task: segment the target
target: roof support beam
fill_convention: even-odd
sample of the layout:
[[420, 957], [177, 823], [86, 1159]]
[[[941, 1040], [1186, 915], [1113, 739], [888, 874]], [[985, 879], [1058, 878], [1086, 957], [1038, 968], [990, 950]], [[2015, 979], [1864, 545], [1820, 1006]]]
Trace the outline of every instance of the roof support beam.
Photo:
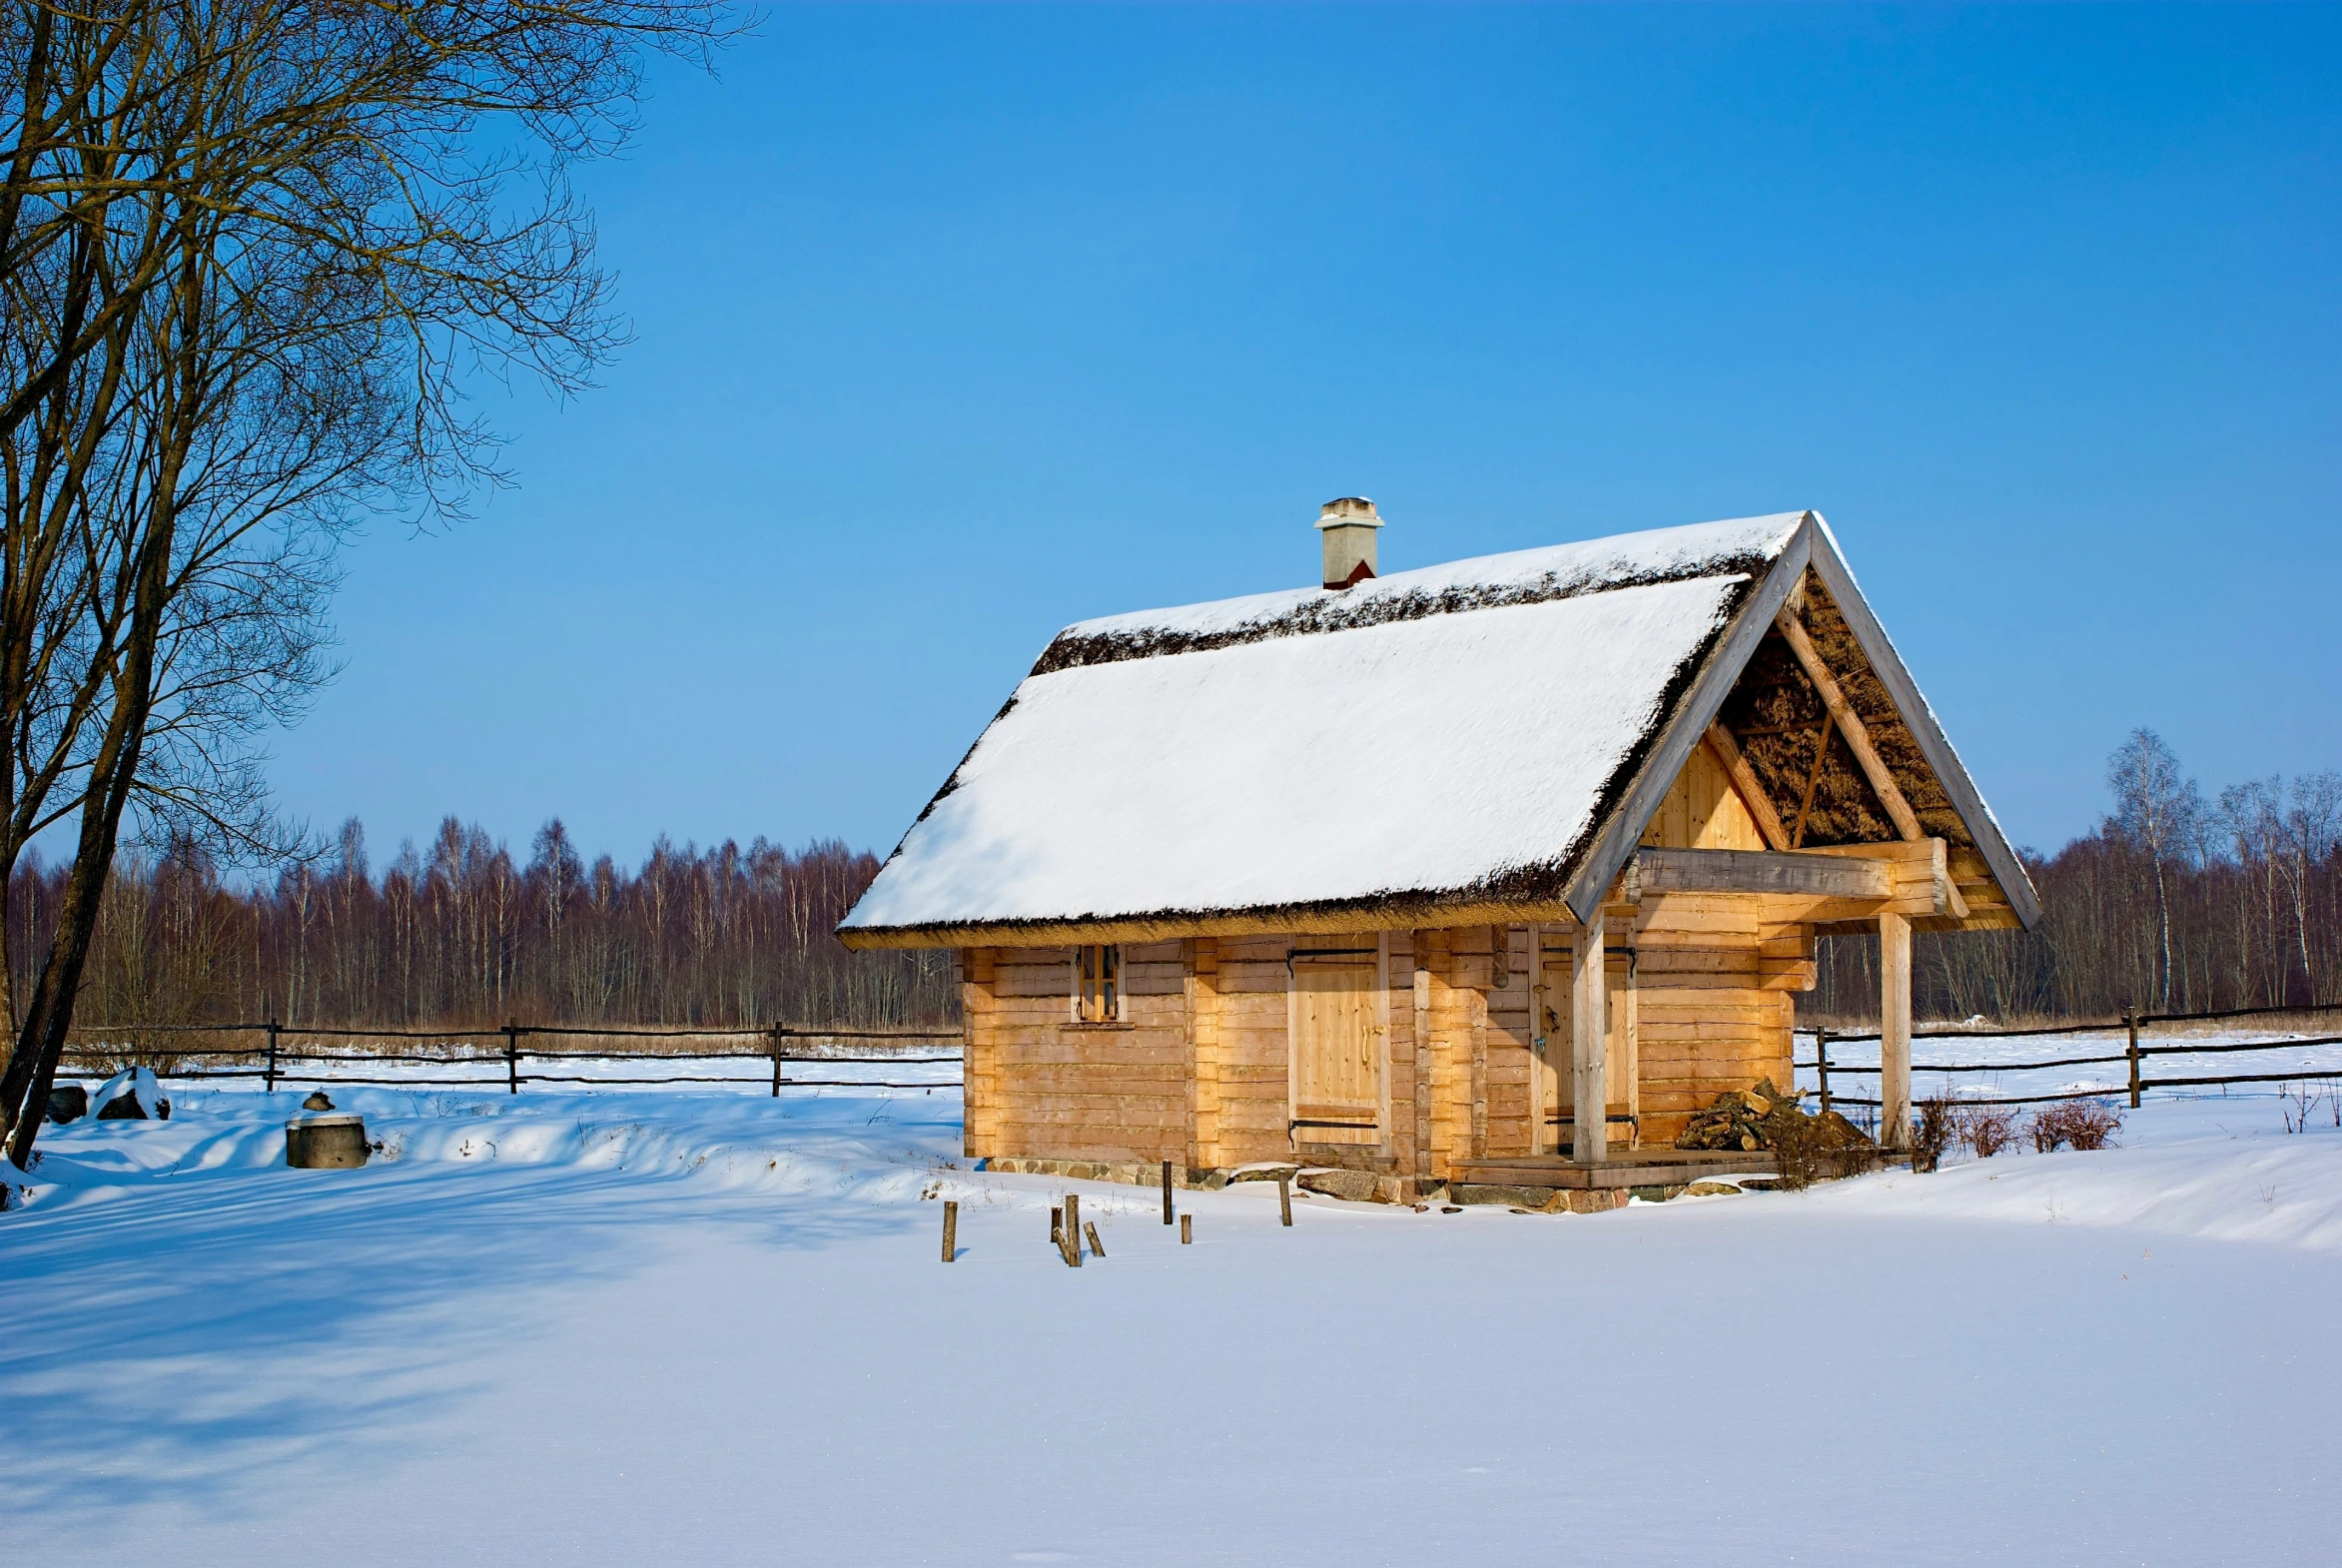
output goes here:
[[1641, 848], [1634, 863], [1640, 896], [1672, 893], [1778, 894], [1810, 898], [1885, 902], [1897, 896], [1896, 879], [1888, 862], [1864, 858], [1749, 851]]
[[1785, 607], [1776, 615], [1776, 623], [1820, 695], [1875, 792], [1903, 839], [1916, 842], [1926, 836], [1917, 817], [1874, 747], [1859, 715], [1853, 710], [1798, 616]]
[[1786, 851], [1790, 845], [1776, 808], [1728, 728], [1719, 720], [1711, 723], [1705, 736], [1706, 744], [1724, 768], [1754, 819], [1770, 850]]
[[1827, 710], [1816, 732], [1814, 757], [1797, 816], [1791, 829], [1791, 849], [1802, 849], [1812, 805], [1827, 761], [1835, 716]]

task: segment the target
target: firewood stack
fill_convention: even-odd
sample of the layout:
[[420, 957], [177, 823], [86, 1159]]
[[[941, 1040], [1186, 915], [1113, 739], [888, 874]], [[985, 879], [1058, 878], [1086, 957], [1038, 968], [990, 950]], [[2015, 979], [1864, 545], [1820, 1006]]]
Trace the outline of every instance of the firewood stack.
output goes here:
[[1696, 1113], [1674, 1147], [1684, 1151], [1753, 1152], [1777, 1148], [1780, 1142], [1811, 1128], [1819, 1148], [1832, 1149], [1870, 1141], [1850, 1122], [1833, 1111], [1812, 1119], [1801, 1110], [1794, 1095], [1783, 1094], [1767, 1077], [1749, 1091], [1724, 1091], [1706, 1110]]

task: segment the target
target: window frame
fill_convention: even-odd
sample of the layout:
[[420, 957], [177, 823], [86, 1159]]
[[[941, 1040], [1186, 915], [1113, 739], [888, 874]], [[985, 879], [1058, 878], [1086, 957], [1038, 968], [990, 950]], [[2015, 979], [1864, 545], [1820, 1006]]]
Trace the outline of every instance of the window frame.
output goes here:
[[1121, 944], [1078, 944], [1071, 955], [1070, 1022], [1077, 1025], [1099, 1026], [1124, 1023], [1126, 998], [1123, 957]]

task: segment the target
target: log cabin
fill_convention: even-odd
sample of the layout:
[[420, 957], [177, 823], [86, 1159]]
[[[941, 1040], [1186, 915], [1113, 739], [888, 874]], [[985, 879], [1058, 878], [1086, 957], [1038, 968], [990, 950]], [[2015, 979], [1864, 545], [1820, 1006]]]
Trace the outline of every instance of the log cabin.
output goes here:
[[1471, 1180], [1611, 1192], [1687, 1177], [1671, 1144], [1721, 1091], [1792, 1082], [1794, 994], [1813, 987], [1818, 936], [1874, 933], [1881, 942], [1884, 1142], [1899, 1143], [1909, 1122], [1912, 933], [2030, 927], [2039, 909], [2027, 875], [1860, 591], [1826, 522], [1811, 510], [1632, 533], [1376, 576], [1378, 512], [1348, 496], [1321, 508], [1319, 586], [1080, 622], [1060, 632], [916, 821], [837, 933], [850, 948], [951, 948], [964, 1008], [967, 1155], [1022, 1170], [1167, 1160], [1196, 1175], [1279, 1161], [1371, 1173], [1396, 1196]]

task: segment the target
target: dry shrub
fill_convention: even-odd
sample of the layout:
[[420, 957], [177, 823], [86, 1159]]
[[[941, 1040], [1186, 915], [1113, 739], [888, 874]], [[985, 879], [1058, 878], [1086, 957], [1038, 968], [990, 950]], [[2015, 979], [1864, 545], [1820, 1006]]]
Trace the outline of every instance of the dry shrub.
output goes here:
[[2093, 1099], [2063, 1102], [2044, 1109], [2033, 1116], [2030, 1131], [2036, 1153], [2049, 1153], [2065, 1146], [2080, 1152], [2106, 1149], [2122, 1125], [2122, 1116], [2108, 1100]]
[[1933, 1173], [1939, 1169], [1943, 1154], [1953, 1138], [1954, 1118], [1949, 1102], [1940, 1096], [1921, 1103], [1912, 1125], [1910, 1146], [1911, 1168], [1917, 1174]]
[[2009, 1108], [1975, 1106], [1963, 1109], [1958, 1120], [1958, 1139], [1979, 1160], [1992, 1158], [2010, 1147], [2017, 1138], [2017, 1113]]
[[1769, 1128], [1771, 1147], [1782, 1188], [1790, 1190], [1802, 1190], [1821, 1177], [1827, 1154], [1821, 1132], [1814, 1121], [1802, 1117], [1782, 1118], [1779, 1125]]
[[2318, 1091], [2310, 1084], [2306, 1082], [2299, 1086], [2279, 1085], [2278, 1098], [2286, 1132], [2292, 1134], [2305, 1133], [2320, 1098]]
[[1847, 1178], [1867, 1174], [1877, 1164], [1878, 1150], [1866, 1139], [1859, 1142], [1842, 1143], [1828, 1150], [1827, 1156], [1834, 1177]]

